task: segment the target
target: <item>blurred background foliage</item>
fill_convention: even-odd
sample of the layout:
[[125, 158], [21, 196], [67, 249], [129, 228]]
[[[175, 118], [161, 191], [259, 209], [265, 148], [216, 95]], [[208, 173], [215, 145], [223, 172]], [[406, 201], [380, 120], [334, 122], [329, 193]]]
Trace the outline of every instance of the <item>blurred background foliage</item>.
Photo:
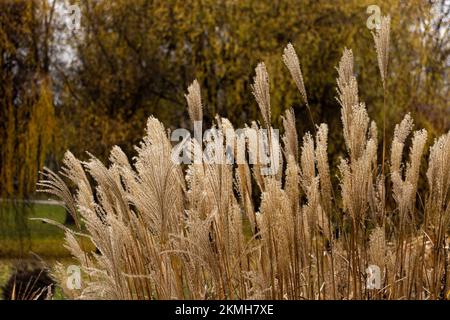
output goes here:
[[281, 128], [280, 116], [287, 108], [294, 107], [300, 136], [313, 128], [295, 86], [281, 60], [282, 50], [291, 41], [298, 52], [315, 123], [327, 122], [330, 128], [330, 161], [336, 161], [343, 151], [339, 106], [336, 101], [335, 68], [345, 46], [353, 49], [361, 99], [366, 102], [370, 115], [381, 127], [383, 96], [372, 36], [366, 25], [369, 14], [365, 11], [370, 4], [379, 4], [383, 15], [391, 14], [392, 23], [387, 104], [387, 137], [406, 112], [412, 112], [418, 127], [424, 127], [434, 136], [449, 130], [449, 40], [448, 36], [449, 6], [444, 0], [436, 1], [412, 0], [359, 1], [347, 0], [261, 0], [257, 1], [243, 0], [71, 0], [81, 8], [81, 30], [71, 31], [66, 28], [67, 19], [59, 10], [62, 0], [2, 0], [0, 8], [0, 199], [27, 198], [34, 194], [38, 172], [45, 165], [57, 169], [65, 149], [70, 149], [78, 157], [84, 158], [86, 150], [106, 160], [111, 146], [119, 145], [130, 155], [143, 134], [147, 116], [154, 115], [169, 127], [189, 127], [184, 95], [187, 87], [196, 77], [201, 83], [207, 125], [217, 113], [228, 118], [238, 127], [260, 116], [250, 88], [256, 64], [265, 60], [270, 73], [273, 124]]

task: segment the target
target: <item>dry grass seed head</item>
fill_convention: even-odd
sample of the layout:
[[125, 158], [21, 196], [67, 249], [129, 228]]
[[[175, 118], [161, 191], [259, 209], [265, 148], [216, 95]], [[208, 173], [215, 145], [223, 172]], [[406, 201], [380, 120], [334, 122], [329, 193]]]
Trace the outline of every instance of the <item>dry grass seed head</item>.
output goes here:
[[262, 62], [258, 64], [255, 70], [257, 75], [254, 78], [254, 84], [252, 85], [253, 93], [260, 109], [265, 125], [267, 129], [270, 127], [271, 121], [270, 93], [269, 86], [269, 78], [267, 70], [265, 64]]
[[387, 71], [388, 67], [389, 55], [390, 29], [391, 20], [390, 16], [382, 16], [381, 19], [381, 23], [380, 27], [377, 31], [372, 33], [374, 39], [378, 62], [379, 67], [383, 85], [383, 88], [386, 89]]
[[192, 84], [188, 87], [188, 94], [185, 95], [188, 105], [188, 110], [189, 116], [191, 120], [193, 123], [197, 121], [202, 121], [203, 117], [203, 108], [201, 98], [201, 93], [200, 86], [197, 80], [194, 80]]
[[302, 73], [298, 57], [292, 44], [290, 42], [284, 50], [283, 61], [289, 70], [291, 75], [294, 80], [297, 87], [300, 92], [305, 104], [308, 106], [308, 101], [305, 87]]

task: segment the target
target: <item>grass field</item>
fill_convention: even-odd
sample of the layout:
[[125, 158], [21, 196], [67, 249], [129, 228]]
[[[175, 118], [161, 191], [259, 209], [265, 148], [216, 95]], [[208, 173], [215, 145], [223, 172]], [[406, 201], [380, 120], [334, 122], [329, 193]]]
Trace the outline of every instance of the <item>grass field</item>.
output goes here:
[[64, 233], [58, 227], [41, 222], [30, 220], [32, 218], [47, 218], [58, 222], [64, 224], [66, 217], [66, 213], [64, 208], [58, 205], [42, 204], [33, 204], [31, 205], [21, 205], [17, 207], [9, 206], [4, 206], [0, 213], [1, 217], [0, 230], [0, 259], [10, 258], [23, 258], [28, 256], [31, 252], [39, 256], [46, 257], [56, 257], [67, 256], [68, 252], [63, 246], [63, 241]]
[[60, 223], [64, 223], [66, 219], [66, 213], [64, 208], [56, 205], [44, 204], [23, 204], [18, 206], [6, 205], [1, 206], [0, 215], [0, 294], [2, 287], [7, 281], [11, 273], [12, 268], [17, 261], [30, 259], [34, 255], [44, 259], [50, 267], [55, 263], [56, 259], [61, 260], [68, 259], [68, 252], [63, 246], [64, 232], [55, 226], [36, 221], [29, 220], [32, 218], [46, 218], [54, 220]]
[[[68, 264], [72, 261], [68, 251], [64, 247], [64, 232], [58, 227], [38, 221], [30, 220], [32, 218], [45, 218], [50, 219], [62, 224], [66, 223], [66, 212], [64, 208], [58, 205], [37, 203], [33, 204], [21, 205], [16, 207], [3, 205], [0, 211], [0, 295], [3, 286], [7, 281], [15, 264], [20, 261], [22, 262], [40, 257], [51, 270], [57, 261], [64, 265]], [[55, 296], [61, 298], [60, 293]]]

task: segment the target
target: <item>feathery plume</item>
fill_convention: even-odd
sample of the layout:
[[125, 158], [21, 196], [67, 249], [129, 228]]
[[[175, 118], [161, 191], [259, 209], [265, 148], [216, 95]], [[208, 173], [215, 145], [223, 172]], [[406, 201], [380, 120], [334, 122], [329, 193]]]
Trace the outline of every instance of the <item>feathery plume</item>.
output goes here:
[[401, 162], [404, 146], [405, 141], [412, 129], [414, 124], [412, 119], [409, 113], [407, 113], [401, 123], [395, 126], [394, 134], [394, 138], [391, 147], [391, 174], [396, 172], [400, 172], [401, 168]]
[[188, 94], [185, 95], [188, 105], [188, 111], [191, 122], [202, 121], [203, 117], [203, 108], [201, 98], [201, 93], [200, 86], [197, 80], [194, 80], [192, 84], [188, 87]]
[[378, 64], [380, 71], [381, 76], [383, 85], [383, 89], [386, 90], [386, 84], [389, 55], [390, 30], [391, 19], [389, 15], [387, 16], [381, 17], [381, 26], [376, 32], [372, 32], [375, 44], [377, 54]]
[[285, 148], [286, 158], [288, 158], [290, 154], [293, 156], [296, 162], [298, 162], [298, 137], [296, 127], [295, 116], [293, 108], [286, 110], [286, 115], [282, 117], [283, 125], [285, 133], [283, 139], [284, 144]]
[[314, 143], [313, 139], [310, 133], [308, 131], [303, 138], [303, 144], [301, 148], [301, 155], [300, 159], [301, 167], [301, 184], [303, 189], [306, 193], [310, 186], [316, 176], [315, 171], [315, 162]]
[[337, 68], [336, 68], [338, 72], [338, 79], [337, 81], [339, 89], [349, 85], [351, 85], [350, 84], [354, 77], [354, 60], [353, 53], [351, 49], [344, 48], [343, 54], [341, 59]]
[[417, 186], [419, 177], [421, 160], [423, 155], [424, 148], [427, 140], [427, 131], [424, 129], [414, 132], [412, 141], [412, 145], [410, 149], [410, 161], [407, 166], [405, 180], [410, 183], [413, 187], [413, 191], [414, 197], [417, 190]]
[[331, 205], [332, 197], [332, 189], [328, 159], [328, 154], [327, 150], [328, 144], [328, 126], [324, 123], [318, 127], [316, 138], [316, 149], [315, 154], [317, 163], [317, 167], [320, 179], [320, 188], [322, 197], [324, 204], [324, 208], [328, 214], [330, 214], [332, 203]]
[[271, 124], [271, 114], [270, 99], [269, 82], [269, 78], [265, 64], [262, 62], [258, 64], [255, 70], [257, 75], [254, 78], [254, 83], [252, 86], [253, 94], [256, 100], [261, 111], [264, 122], [267, 128], [269, 128]]
[[450, 205], [448, 205], [450, 198], [450, 130], [448, 133], [436, 139], [433, 145], [430, 149], [429, 162], [429, 166], [426, 174], [430, 190], [431, 205], [441, 210], [447, 205], [447, 211], [450, 211]]
[[338, 74], [337, 83], [338, 101], [341, 106], [341, 118], [343, 125], [343, 129], [344, 139], [348, 150], [352, 149], [355, 141], [353, 140], [352, 133], [353, 112], [355, 107], [359, 105], [358, 88], [356, 78], [353, 73], [353, 54], [351, 50], [345, 48], [341, 59], [337, 68]]
[[308, 101], [302, 73], [298, 57], [292, 44], [290, 42], [284, 50], [284, 53], [282, 57], [285, 64], [289, 70], [291, 75], [294, 80], [297, 87], [300, 92], [305, 104], [308, 106]]

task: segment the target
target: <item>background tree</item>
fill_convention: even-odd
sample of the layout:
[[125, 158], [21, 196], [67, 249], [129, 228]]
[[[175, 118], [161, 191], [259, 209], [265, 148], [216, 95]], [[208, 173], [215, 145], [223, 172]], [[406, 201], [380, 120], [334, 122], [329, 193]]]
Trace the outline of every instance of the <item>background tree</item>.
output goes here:
[[26, 197], [34, 192], [39, 169], [44, 165], [46, 158], [52, 150], [52, 146], [55, 127], [55, 121], [53, 103], [52, 80], [49, 74], [51, 50], [49, 45], [51, 34], [49, 27], [49, 7], [38, 5], [36, 1], [22, 1], [5, 1], [0, 3], [0, 136], [0, 197], [7, 198], [21, 198]]
[[[378, 121], [382, 116], [383, 96], [377, 72], [377, 64], [371, 32], [365, 24], [369, 16], [365, 9], [374, 1], [339, 0], [329, 1], [299, 0], [286, 1], [176, 0], [122, 0], [70, 1], [79, 5], [82, 13], [80, 30], [72, 32], [65, 27], [68, 18], [61, 10], [63, 0], [3, 1], [0, 15], [1, 85], [0, 173], [2, 194], [21, 196], [33, 191], [38, 169], [44, 164], [57, 166], [62, 150], [68, 148], [81, 157], [86, 150], [106, 158], [112, 145], [117, 144], [130, 153], [141, 136], [147, 116], [153, 114], [172, 127], [188, 127], [184, 95], [187, 87], [195, 77], [201, 84], [207, 122], [218, 113], [239, 125], [258, 117], [257, 106], [252, 98], [250, 86], [256, 64], [264, 59], [271, 75], [273, 122], [281, 128], [279, 115], [292, 105], [297, 115], [298, 134], [314, 130], [305, 107], [280, 58], [286, 44], [291, 41], [299, 55], [314, 121], [330, 123], [331, 160], [335, 162], [343, 149], [339, 120], [340, 114], [335, 98], [335, 74], [329, 73], [336, 65], [344, 47], [353, 48], [361, 96], [367, 104], [370, 115]], [[431, 2], [422, 0], [405, 1], [387, 0], [378, 2], [382, 14], [390, 14], [392, 18], [392, 35], [387, 100], [388, 136], [407, 109], [413, 112], [415, 118], [433, 134], [441, 133], [449, 129], [448, 86], [448, 67], [449, 55], [448, 32], [449, 7], [444, 0]]]
[[54, 93], [50, 72], [52, 52], [51, 40], [52, 36], [51, 21], [53, 8], [45, 1], [40, 2], [34, 1], [18, 0], [20, 1], [0, 1], [0, 230], [0, 235], [15, 233], [20, 241], [21, 254], [25, 252], [25, 248], [28, 243], [29, 230], [27, 217], [32, 207], [23, 201], [34, 195], [39, 170], [52, 158], [56, 157], [55, 150], [56, 122], [53, 99]]
[[[377, 64], [371, 32], [366, 26], [367, 8], [374, 1], [310, 1], [306, 0], [280, 1], [239, 1], [217, 0], [183, 1], [179, 0], [159, 1], [134, 0], [96, 1], [81, 0], [82, 16], [82, 36], [76, 34], [72, 39], [77, 61], [71, 67], [62, 69], [64, 88], [62, 107], [70, 110], [67, 122], [73, 125], [75, 139], [69, 138], [68, 147], [80, 154], [87, 150], [106, 155], [112, 144], [117, 144], [129, 151], [139, 138], [147, 115], [154, 114], [172, 127], [187, 126], [184, 95], [186, 88], [195, 77], [200, 81], [208, 120], [218, 113], [240, 125], [258, 115], [256, 103], [252, 102], [250, 86], [256, 64], [262, 60], [266, 61], [271, 75], [272, 100], [275, 123], [280, 121], [279, 115], [287, 108], [294, 106], [300, 132], [313, 129], [301, 100], [280, 58], [283, 47], [291, 41], [299, 54], [314, 120], [330, 123], [335, 159], [342, 149], [342, 140], [340, 136], [339, 109], [335, 100], [335, 75], [328, 72], [335, 67], [344, 47], [351, 47], [355, 53], [361, 93], [373, 117], [380, 118], [383, 100], [378, 78], [373, 77]], [[437, 3], [433, 12], [431, 3], [419, 0], [409, 1], [388, 0], [380, 2], [381, 13], [392, 15], [392, 52], [389, 66], [388, 105], [388, 131], [392, 129], [406, 110], [412, 110], [437, 133], [448, 129], [448, 111], [446, 99], [448, 95], [448, 37], [442, 33], [444, 21], [448, 21], [448, 10], [443, 1]]]

